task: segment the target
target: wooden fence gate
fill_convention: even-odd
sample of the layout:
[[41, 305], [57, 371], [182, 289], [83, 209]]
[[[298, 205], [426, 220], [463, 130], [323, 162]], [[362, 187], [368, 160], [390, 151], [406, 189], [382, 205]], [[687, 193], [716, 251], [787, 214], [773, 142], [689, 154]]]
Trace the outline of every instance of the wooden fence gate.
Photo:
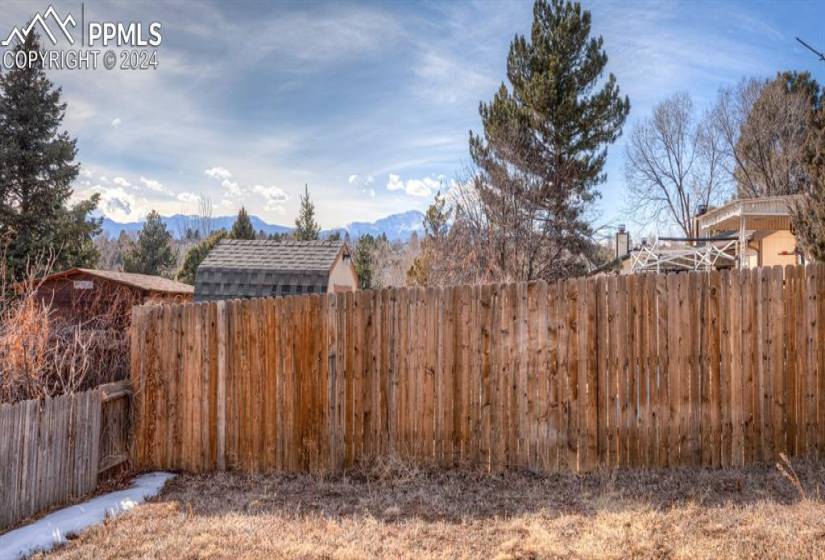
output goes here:
[[127, 461], [130, 430], [129, 383], [125, 381], [100, 386], [93, 390], [41, 400], [30, 400], [12, 404], [0, 404], [0, 519], [0, 531], [47, 508], [81, 498], [96, 489], [99, 474]]
[[825, 450], [825, 266], [810, 266], [702, 273], [652, 274], [576, 279], [552, 283], [389, 289], [351, 293], [135, 308], [132, 323], [132, 375], [135, 392], [135, 461], [138, 467], [205, 471], [214, 469], [331, 471], [349, 467], [360, 460], [387, 453], [448, 466], [467, 463], [489, 468], [526, 467], [548, 471], [586, 471], [600, 465], [621, 466], [739, 465], [775, 460], [780, 452], [801, 455]]

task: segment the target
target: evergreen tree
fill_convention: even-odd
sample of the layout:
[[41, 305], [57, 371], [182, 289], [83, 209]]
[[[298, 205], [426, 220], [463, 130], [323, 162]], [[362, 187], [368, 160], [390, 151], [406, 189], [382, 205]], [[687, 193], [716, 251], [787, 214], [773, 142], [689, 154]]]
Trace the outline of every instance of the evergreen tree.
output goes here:
[[249, 240], [254, 240], [256, 237], [254, 229], [248, 214], [244, 207], [242, 207], [239, 212], [235, 222], [230, 233], [230, 237], [234, 239]]
[[438, 191], [435, 196], [433, 201], [426, 211], [423, 222], [425, 237], [421, 245], [421, 251], [415, 258], [406, 273], [407, 285], [418, 285], [425, 286], [431, 284], [433, 264], [438, 260], [436, 255], [441, 248], [441, 244], [447, 236], [451, 211], [447, 206], [446, 198]]
[[[40, 59], [22, 68], [15, 67], [0, 76], [0, 198], [0, 239], [7, 243], [6, 254], [8, 269], [14, 278], [20, 278], [24, 273], [27, 261], [54, 252], [56, 268], [63, 269], [75, 266], [94, 266], [99, 255], [92, 239], [100, 231], [102, 220], [91, 219], [89, 215], [99, 203], [97, 195], [70, 208], [67, 204], [72, 192], [71, 185], [79, 172], [79, 164], [74, 162], [77, 141], [60, 129], [67, 106], [61, 102], [61, 88], [56, 88], [47, 78]], [[28, 34], [24, 42], [15, 47], [15, 52], [39, 51], [39, 38], [33, 32]]]
[[319, 239], [320, 227], [315, 219], [315, 211], [314, 206], [309, 197], [307, 184], [305, 186], [305, 193], [301, 197], [299, 214], [295, 221], [296, 227], [293, 235], [296, 240], [307, 241]]
[[802, 253], [819, 262], [825, 262], [825, 106], [817, 112], [806, 145], [806, 166], [809, 179], [803, 202], [796, 207], [794, 218], [795, 232], [798, 244], [798, 248]]
[[423, 222], [425, 233], [425, 240], [441, 241], [446, 235], [448, 231], [451, 212], [447, 205], [446, 197], [442, 195], [439, 190], [435, 196], [433, 201], [426, 211]]
[[809, 72], [805, 71], [801, 72], [795, 71], [784, 71], [777, 74], [776, 81], [783, 83], [786, 93], [801, 93], [807, 98], [814, 112], [822, 108], [825, 101], [825, 92]]
[[186, 255], [179, 271], [176, 276], [176, 280], [189, 284], [195, 284], [197, 270], [199, 266], [208, 255], [211, 250], [222, 240], [228, 238], [228, 234], [225, 229], [220, 229], [190, 248]]
[[136, 242], [132, 243], [128, 252], [124, 255], [123, 260], [124, 271], [152, 275], [166, 275], [175, 266], [178, 257], [172, 246], [172, 236], [168, 231], [159, 214], [153, 210], [148, 215], [143, 227], [139, 233]]
[[584, 253], [592, 231], [586, 219], [586, 212], [597, 195], [596, 186], [605, 180], [603, 172], [608, 145], [617, 139], [629, 111], [629, 100], [621, 97], [614, 75], [602, 76], [607, 60], [601, 37], [590, 38], [591, 15], [577, 3], [554, 0], [537, 0], [534, 5], [532, 30], [529, 38], [517, 35], [511, 44], [507, 61], [507, 74], [511, 89], [502, 84], [491, 102], [479, 105], [484, 132], [483, 137], [470, 133], [470, 152], [479, 172], [474, 182], [493, 232], [493, 248], [499, 277], [525, 280], [558, 278], [582, 270]]
[[359, 288], [363, 290], [374, 288], [374, 253], [376, 241], [370, 234], [366, 234], [359, 238], [356, 247], [353, 262], [358, 278]]

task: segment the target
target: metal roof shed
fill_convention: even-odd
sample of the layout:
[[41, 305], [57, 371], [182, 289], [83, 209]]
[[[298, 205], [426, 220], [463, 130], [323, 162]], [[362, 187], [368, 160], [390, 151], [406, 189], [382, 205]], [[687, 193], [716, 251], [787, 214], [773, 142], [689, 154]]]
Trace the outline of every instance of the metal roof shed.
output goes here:
[[348, 245], [342, 241], [287, 241], [283, 242], [264, 240], [222, 240], [210, 253], [198, 268], [195, 286], [195, 301], [212, 301], [226, 299], [281, 296], [354, 290], [358, 284]]

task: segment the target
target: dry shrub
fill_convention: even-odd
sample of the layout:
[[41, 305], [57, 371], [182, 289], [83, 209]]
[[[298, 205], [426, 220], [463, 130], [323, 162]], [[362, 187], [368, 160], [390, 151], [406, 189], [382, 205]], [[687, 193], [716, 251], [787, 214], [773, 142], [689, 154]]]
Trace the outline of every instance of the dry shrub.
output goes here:
[[382, 482], [390, 482], [398, 484], [403, 484], [414, 480], [421, 477], [427, 469], [420, 464], [400, 458], [397, 454], [390, 454], [386, 455], [380, 455], [362, 463], [359, 474], [363, 474], [367, 481]]
[[0, 300], [0, 402], [16, 402], [21, 400], [51, 397], [88, 389], [100, 384], [125, 378], [128, 374], [129, 343], [124, 322], [123, 305], [108, 305], [101, 301], [84, 303], [84, 312], [81, 320], [58, 316], [53, 310], [51, 302], [41, 300], [36, 292], [52, 267], [50, 260], [42, 260], [29, 268], [26, 278], [9, 289], [4, 277]]
[[785, 453], [779, 453], [780, 459], [776, 464], [777, 469], [785, 479], [789, 481], [799, 494], [801, 499], [805, 499], [806, 495], [801, 482], [791, 462]]

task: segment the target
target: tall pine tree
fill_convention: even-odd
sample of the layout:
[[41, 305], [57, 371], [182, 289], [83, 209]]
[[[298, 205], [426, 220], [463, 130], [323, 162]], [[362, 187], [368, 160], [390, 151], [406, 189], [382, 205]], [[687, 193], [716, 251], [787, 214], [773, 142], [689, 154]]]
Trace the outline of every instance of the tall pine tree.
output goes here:
[[230, 237], [234, 239], [249, 240], [254, 240], [256, 237], [254, 229], [248, 214], [243, 206], [240, 210], [230, 233]]
[[299, 214], [295, 221], [296, 227], [293, 235], [296, 240], [308, 241], [319, 239], [320, 227], [315, 219], [315, 208], [309, 197], [307, 184], [305, 187], [305, 193], [301, 196]]
[[172, 246], [172, 236], [168, 231], [159, 214], [153, 210], [148, 215], [143, 227], [138, 235], [137, 241], [131, 244], [129, 251], [123, 256], [123, 263], [124, 271], [143, 274], [168, 276], [177, 261], [177, 255]]
[[518, 34], [511, 44], [507, 61], [507, 74], [511, 88], [502, 84], [490, 103], [480, 103], [480, 113], [484, 130], [483, 137], [470, 133], [470, 153], [479, 171], [474, 181], [492, 231], [495, 276], [528, 281], [539, 278], [553, 279], [581, 271], [591, 232], [586, 213], [597, 195], [596, 186], [605, 179], [603, 171], [608, 145], [617, 139], [629, 111], [629, 100], [621, 97], [614, 75], [602, 76], [607, 60], [601, 37], [590, 38], [591, 14], [576, 3], [553, 0], [536, 0], [533, 12], [534, 18], [529, 39]]
[[[40, 59], [22, 68], [15, 67], [0, 77], [0, 240], [6, 244], [6, 264], [13, 277], [19, 279], [25, 272], [27, 261], [52, 254], [58, 269], [76, 266], [94, 266], [99, 256], [92, 239], [100, 230], [101, 220], [92, 219], [89, 215], [97, 206], [98, 195], [69, 207], [68, 202], [72, 192], [71, 185], [79, 172], [79, 164], [74, 162], [76, 154], [76, 140], [60, 129], [67, 106], [61, 102], [61, 88], [56, 88], [47, 78]], [[15, 52], [39, 51], [39, 40], [33, 31], [27, 35], [25, 42], [16, 46]]]
[[376, 240], [371, 234], [365, 234], [358, 239], [353, 258], [353, 263], [358, 277], [359, 289], [364, 290], [374, 288], [374, 253], [376, 246]]

